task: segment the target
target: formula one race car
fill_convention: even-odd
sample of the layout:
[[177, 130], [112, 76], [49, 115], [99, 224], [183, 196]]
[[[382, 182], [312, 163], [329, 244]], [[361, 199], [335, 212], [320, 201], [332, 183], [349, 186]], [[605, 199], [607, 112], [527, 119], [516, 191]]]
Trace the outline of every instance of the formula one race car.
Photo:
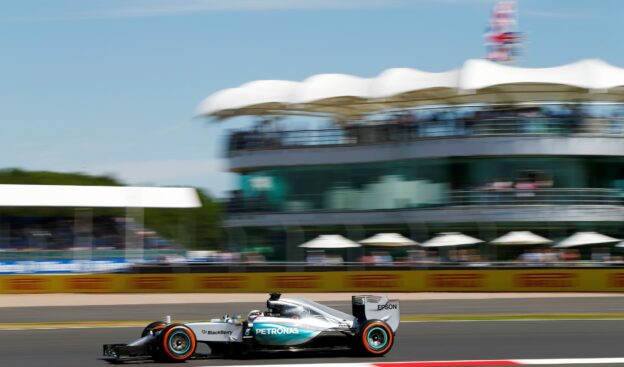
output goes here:
[[[113, 363], [131, 360], [152, 359], [159, 361], [181, 362], [191, 358], [200, 358], [212, 355], [243, 356], [251, 352], [316, 351], [353, 351], [363, 355], [380, 356], [388, 352], [392, 347], [400, 319], [399, 301], [390, 301], [387, 297], [364, 295], [352, 297], [352, 315], [347, 314], [312, 301], [298, 298], [282, 299], [280, 293], [272, 293], [267, 303], [268, 310], [264, 312], [257, 310], [251, 311], [246, 319], [226, 316], [206, 322], [194, 322], [179, 324], [156, 321], [146, 326], [140, 338], [129, 344], [107, 344], [103, 346], [104, 359]], [[210, 354], [196, 354], [197, 343], [206, 343], [210, 349]]]

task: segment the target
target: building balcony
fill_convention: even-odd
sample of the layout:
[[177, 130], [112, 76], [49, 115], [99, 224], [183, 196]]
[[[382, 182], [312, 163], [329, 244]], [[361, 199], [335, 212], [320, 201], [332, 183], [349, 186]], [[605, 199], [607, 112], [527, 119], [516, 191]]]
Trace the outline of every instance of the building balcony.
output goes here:
[[398, 200], [392, 204], [374, 208], [366, 198], [355, 200], [346, 199], [340, 202], [327, 205], [327, 200], [311, 195], [278, 203], [272, 203], [262, 200], [231, 200], [227, 206], [228, 215], [224, 223], [226, 227], [305, 225], [356, 225], [402, 223], [456, 223], [489, 222], [613, 222], [624, 221], [624, 191], [615, 189], [511, 189], [507, 190], [460, 190], [450, 191], [446, 196], [416, 205]]
[[456, 120], [423, 122], [408, 124], [390, 123], [375, 125], [359, 125], [330, 129], [287, 131], [240, 131], [232, 133], [229, 138], [228, 151], [231, 171], [243, 171], [260, 167], [269, 167], [301, 165], [375, 162], [409, 159], [446, 157], [554, 155], [563, 156], [624, 156], [624, 118], [603, 119], [599, 118], [518, 118], [514, 117], [474, 121]]

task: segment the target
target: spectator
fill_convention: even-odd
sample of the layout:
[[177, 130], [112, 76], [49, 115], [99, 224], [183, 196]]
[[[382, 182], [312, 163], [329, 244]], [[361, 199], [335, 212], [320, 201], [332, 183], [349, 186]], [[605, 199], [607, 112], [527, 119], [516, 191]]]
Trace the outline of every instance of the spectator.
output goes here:
[[516, 183], [515, 187], [516, 193], [516, 197], [519, 202], [530, 203], [535, 196], [535, 189], [537, 188], [536, 184], [528, 179], [521, 179]]

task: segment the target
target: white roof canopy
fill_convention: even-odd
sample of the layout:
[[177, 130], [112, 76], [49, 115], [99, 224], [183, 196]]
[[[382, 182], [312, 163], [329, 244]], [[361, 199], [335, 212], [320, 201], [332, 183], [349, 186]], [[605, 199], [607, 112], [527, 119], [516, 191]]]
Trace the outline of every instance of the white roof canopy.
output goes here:
[[385, 70], [375, 78], [365, 78], [343, 74], [321, 74], [312, 76], [300, 82], [279, 80], [259, 80], [217, 92], [207, 97], [197, 108], [196, 115], [222, 118], [244, 115], [324, 113], [346, 116], [356, 116], [364, 113], [399, 108], [406, 108], [422, 105], [480, 103], [506, 103], [552, 101], [607, 101], [624, 102], [624, 69], [610, 65], [601, 60], [591, 59], [560, 66], [547, 68], [525, 68], [503, 65], [480, 59], [470, 59], [465, 62], [461, 68], [443, 72], [432, 73], [408, 68], [397, 68]]
[[614, 244], [621, 240], [608, 236], [595, 232], [578, 232], [562, 241], [554, 247], [559, 248], [566, 248], [578, 246], [598, 244]]
[[122, 186], [82, 186], [60, 185], [0, 185], [0, 207], [116, 207], [161, 208], [193, 208], [202, 206], [195, 188], [132, 187]]
[[362, 247], [357, 243], [352, 241], [340, 235], [321, 235], [310, 241], [304, 243], [298, 246], [302, 248], [319, 249], [332, 249], [347, 248]]
[[437, 236], [421, 244], [422, 247], [432, 248], [439, 247], [451, 247], [456, 246], [471, 245], [484, 242], [481, 240], [461, 233], [453, 232], [449, 232], [445, 233], [441, 233]]
[[533, 245], [548, 244], [552, 242], [552, 241], [548, 239], [529, 231], [512, 231], [496, 239], [491, 241], [490, 243], [496, 245]]
[[397, 233], [380, 233], [359, 242], [362, 244], [372, 246], [395, 247], [416, 245], [416, 242]]

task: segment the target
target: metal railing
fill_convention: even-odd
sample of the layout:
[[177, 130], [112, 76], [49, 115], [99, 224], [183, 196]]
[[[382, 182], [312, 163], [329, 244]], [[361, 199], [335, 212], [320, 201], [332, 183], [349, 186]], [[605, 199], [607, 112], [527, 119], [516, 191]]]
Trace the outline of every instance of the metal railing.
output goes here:
[[451, 191], [449, 204], [453, 206], [508, 205], [614, 205], [619, 206], [624, 205], [624, 191], [612, 189], [517, 189], [508, 189], [459, 190]]
[[478, 120], [449, 120], [406, 123], [390, 122], [373, 125], [351, 125], [340, 128], [309, 130], [281, 131], [236, 131], [230, 134], [229, 139], [228, 151], [265, 150], [300, 148], [310, 146], [343, 146], [405, 142], [426, 139], [434, 139], [454, 137], [489, 136], [544, 135], [554, 135], [558, 136], [579, 135], [624, 137], [624, 118], [558, 118], [552, 117], [518, 118], [514, 117]]
[[451, 207], [498, 206], [571, 205], [614, 206], [624, 206], [624, 190], [595, 188], [527, 189], [509, 188], [511, 189], [499, 189], [455, 190], [449, 191], [440, 198], [429, 201], [412, 202], [408, 198], [395, 200], [396, 206], [379, 208], [366, 206], [364, 202], [351, 202], [350, 205], [329, 207], [323, 205], [325, 194], [313, 194], [289, 197], [285, 201], [277, 202], [259, 198], [248, 198], [230, 199], [224, 206], [229, 214], [238, 214], [262, 212], [331, 212], [354, 211], [397, 210]]
[[583, 260], [565, 261], [561, 260], [537, 263], [535, 262], [483, 260], [472, 262], [448, 261], [420, 261], [406, 261], [386, 263], [346, 262], [338, 264], [317, 264], [306, 262], [276, 262], [254, 263], [235, 262], [225, 263], [183, 263], [169, 264], [165, 263], [157, 264], [138, 264], [126, 270], [130, 273], [146, 274], [153, 273], [228, 273], [285, 272], [316, 272], [339, 271], [390, 271], [413, 270], [478, 270], [485, 269], [489, 270], [502, 269], [553, 269], [604, 268], [624, 268], [624, 262], [620, 260], [616, 261], [599, 261]]

